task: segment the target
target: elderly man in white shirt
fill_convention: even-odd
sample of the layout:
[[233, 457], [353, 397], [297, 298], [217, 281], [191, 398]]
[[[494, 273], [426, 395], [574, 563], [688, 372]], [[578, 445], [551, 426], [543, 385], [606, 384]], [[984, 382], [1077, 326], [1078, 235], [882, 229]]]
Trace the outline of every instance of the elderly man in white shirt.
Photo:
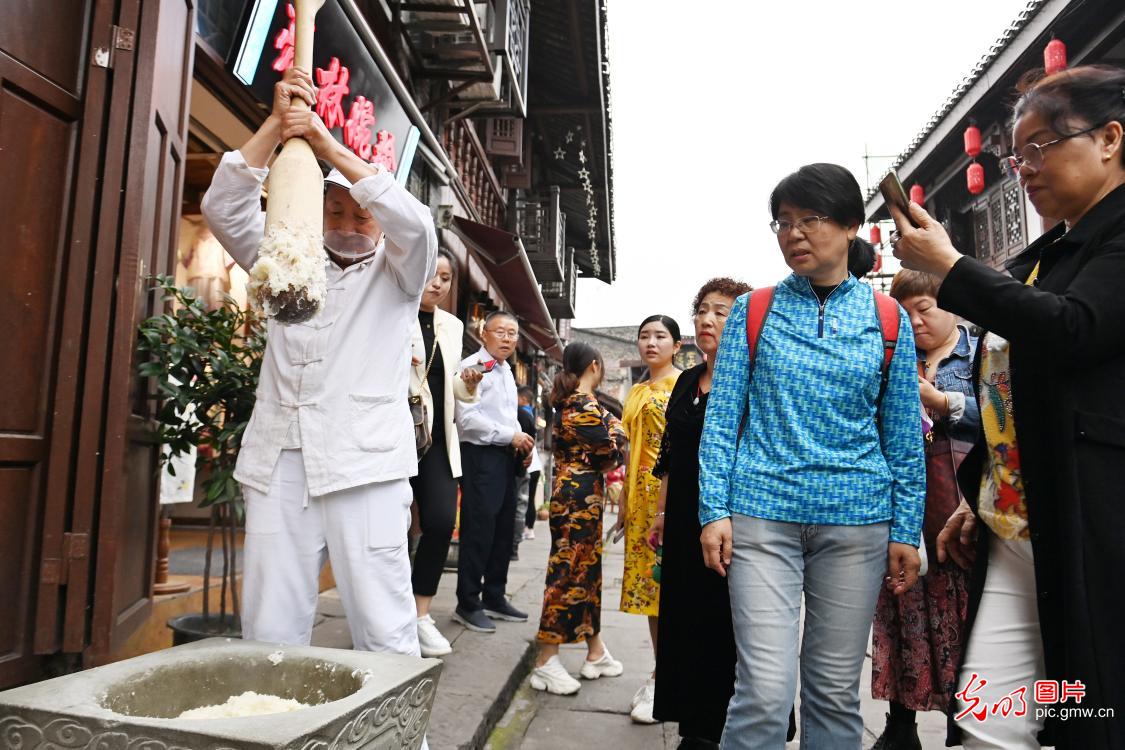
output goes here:
[[462, 481], [458, 561], [457, 604], [453, 618], [470, 630], [487, 633], [495, 632], [492, 618], [518, 622], [527, 621], [527, 614], [516, 609], [504, 595], [512, 551], [516, 500], [515, 483], [515, 460], [529, 462], [535, 440], [520, 428], [517, 416], [517, 388], [508, 359], [515, 350], [519, 334], [518, 321], [507, 312], [493, 312], [485, 320], [482, 336], [484, 345], [480, 351], [462, 361], [461, 368], [477, 365], [485, 370], [477, 403], [456, 402], [456, 421], [461, 443]]
[[398, 184], [392, 175], [363, 161], [335, 141], [315, 113], [289, 110], [294, 96], [315, 103], [315, 91], [308, 73], [290, 68], [276, 88], [272, 115], [239, 151], [224, 154], [201, 208], [214, 234], [243, 268], [251, 268], [265, 227], [259, 201], [267, 163], [278, 143], [292, 137], [306, 138], [317, 157], [332, 164], [324, 199], [327, 294], [322, 310], [306, 323], [286, 325], [271, 319], [254, 410], [243, 439], [235, 476], [242, 484], [247, 508], [241, 628], [247, 639], [302, 645], [309, 643], [317, 604], [319, 571], [329, 558], [356, 649], [419, 655], [407, 544], [412, 493], [407, 479], [416, 472], [417, 458], [407, 400], [411, 335], [422, 292], [436, 265], [437, 241], [430, 210]]

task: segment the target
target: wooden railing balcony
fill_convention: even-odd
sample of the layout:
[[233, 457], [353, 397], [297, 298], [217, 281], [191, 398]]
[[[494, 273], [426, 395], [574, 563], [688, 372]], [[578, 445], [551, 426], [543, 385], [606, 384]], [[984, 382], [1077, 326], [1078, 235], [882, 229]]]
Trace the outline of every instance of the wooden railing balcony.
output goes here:
[[506, 195], [489, 161], [485, 150], [472, 126], [464, 120], [455, 120], [447, 125], [442, 133], [442, 144], [458, 174], [467, 199], [471, 204], [480, 222], [500, 228], [506, 228]]
[[565, 281], [565, 218], [560, 209], [560, 189], [552, 185], [548, 190], [537, 196], [521, 196], [514, 201], [514, 222], [510, 229], [521, 237], [531, 266], [540, 283]]

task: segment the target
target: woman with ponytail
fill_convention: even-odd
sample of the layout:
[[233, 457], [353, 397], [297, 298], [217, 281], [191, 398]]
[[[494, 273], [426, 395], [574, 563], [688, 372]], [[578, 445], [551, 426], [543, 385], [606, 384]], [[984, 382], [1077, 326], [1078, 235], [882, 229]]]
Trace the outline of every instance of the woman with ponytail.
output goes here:
[[613, 659], [600, 636], [603, 473], [619, 464], [627, 441], [619, 421], [600, 405], [593, 393], [605, 375], [601, 354], [587, 343], [573, 342], [564, 349], [561, 371], [555, 377], [550, 399], [553, 407], [554, 481], [550, 507], [551, 548], [538, 639], [540, 652], [529, 681], [533, 688], [561, 695], [576, 693], [582, 685], [568, 674], [558, 658], [559, 644], [587, 642], [588, 655], [579, 673], [585, 679], [620, 676], [623, 664]]

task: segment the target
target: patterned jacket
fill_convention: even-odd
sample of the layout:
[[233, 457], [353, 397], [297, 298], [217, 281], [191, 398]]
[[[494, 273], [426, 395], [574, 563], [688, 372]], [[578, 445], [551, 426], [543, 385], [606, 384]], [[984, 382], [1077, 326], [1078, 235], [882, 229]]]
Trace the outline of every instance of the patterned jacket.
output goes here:
[[886, 392], [878, 409], [883, 344], [872, 289], [850, 276], [820, 305], [807, 278], [791, 275], [777, 286], [771, 311], [760, 336], [753, 377], [749, 378], [746, 327], [748, 294], [737, 298], [724, 329], [706, 416], [700, 455], [700, 522], [704, 525], [736, 513], [772, 520], [808, 524], [861, 525], [891, 521], [890, 541], [918, 545], [923, 515], [926, 477], [913, 333], [907, 315], [900, 311], [899, 336]]

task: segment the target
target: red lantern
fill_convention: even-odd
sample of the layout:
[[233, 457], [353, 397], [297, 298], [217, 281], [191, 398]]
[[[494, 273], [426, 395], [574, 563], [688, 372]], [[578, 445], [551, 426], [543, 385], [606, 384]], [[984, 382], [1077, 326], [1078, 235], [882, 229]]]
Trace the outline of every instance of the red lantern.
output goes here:
[[1044, 67], [1047, 75], [1051, 75], [1067, 68], [1067, 56], [1065, 43], [1058, 39], [1052, 39], [1047, 45], [1044, 51]]
[[915, 184], [910, 188], [909, 197], [911, 201], [921, 206], [924, 202], [925, 196], [924, 190], [920, 184]]
[[981, 152], [981, 133], [978, 127], [974, 124], [970, 124], [964, 133], [964, 148], [965, 152], [970, 158], [975, 159]]
[[881, 228], [877, 225], [873, 225], [870, 230], [870, 241], [872, 245], [880, 245], [882, 241], [881, 238]]
[[877, 252], [875, 256], [875, 259], [871, 274], [877, 274], [882, 271], [883, 263], [883, 258], [882, 254]]
[[966, 174], [968, 191], [974, 196], [982, 192], [985, 186], [985, 177], [983, 165], [973, 161], [969, 166]]

